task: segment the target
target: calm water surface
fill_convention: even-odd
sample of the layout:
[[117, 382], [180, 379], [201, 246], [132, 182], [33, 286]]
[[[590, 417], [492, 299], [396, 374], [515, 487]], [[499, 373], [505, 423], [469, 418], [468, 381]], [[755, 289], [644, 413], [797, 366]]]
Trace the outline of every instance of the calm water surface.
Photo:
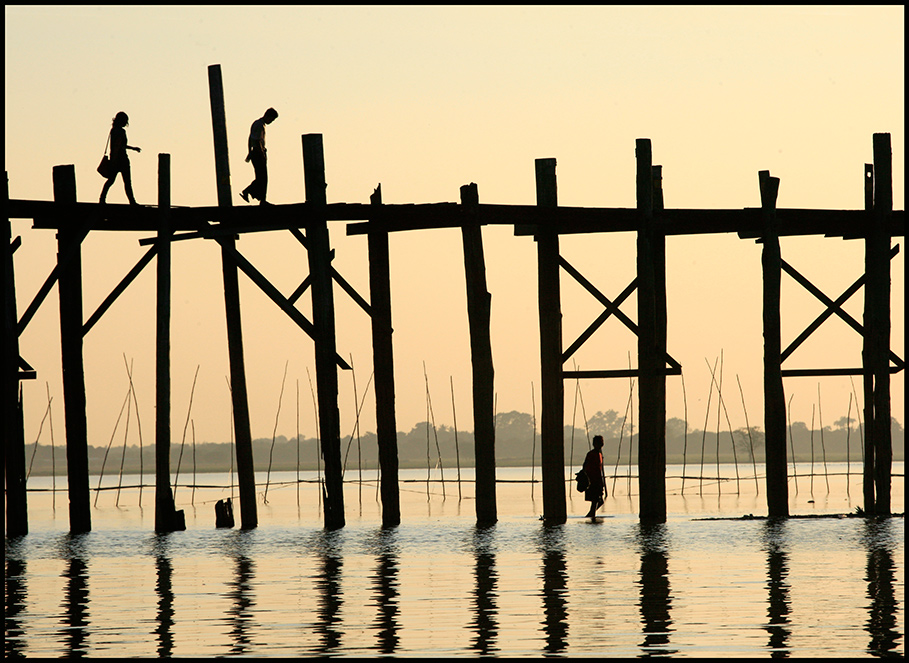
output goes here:
[[[539, 468], [500, 468], [497, 492], [499, 523], [483, 530], [475, 527], [472, 473], [463, 469], [460, 497], [454, 470], [446, 469], [446, 484], [424, 482], [426, 470], [401, 471], [401, 483], [402, 525], [383, 531], [373, 473], [348, 472], [345, 496], [347, 527], [337, 532], [324, 532], [315, 483], [295, 484], [296, 472], [271, 473], [266, 504], [262, 475], [257, 530], [214, 529], [214, 501], [231, 494], [228, 475], [198, 475], [195, 483], [225, 488], [177, 488], [176, 501], [186, 514], [187, 531], [154, 535], [154, 489], [129, 489], [101, 491], [92, 513], [93, 532], [69, 536], [66, 492], [29, 492], [30, 534], [6, 542], [5, 657], [97, 656], [472, 656], [570, 656], [825, 657], [905, 655], [904, 519], [818, 518], [771, 522], [764, 520], [707, 520], [703, 518], [767, 514], [763, 482], [724, 466], [719, 473], [726, 481], [687, 479], [683, 496], [679, 479], [670, 479], [667, 524], [644, 528], [637, 520], [636, 482], [618, 478], [596, 523], [581, 517], [588, 506], [577, 492], [569, 493], [569, 521], [563, 526], [542, 526], [542, 486], [513, 480], [540, 478]], [[861, 476], [845, 477], [846, 464], [828, 464], [829, 476], [790, 478], [792, 514], [846, 514], [861, 504]], [[903, 463], [894, 463], [893, 511], [903, 512]], [[51, 487], [51, 478], [31, 478], [29, 489]], [[138, 484], [138, 477], [123, 477], [123, 486]], [[118, 477], [104, 478], [103, 486], [117, 486]]]

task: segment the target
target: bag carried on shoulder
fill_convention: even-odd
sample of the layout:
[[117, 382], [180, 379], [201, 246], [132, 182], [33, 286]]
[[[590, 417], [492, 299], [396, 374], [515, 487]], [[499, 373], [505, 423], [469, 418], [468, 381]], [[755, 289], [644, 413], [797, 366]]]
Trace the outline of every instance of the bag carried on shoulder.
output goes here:
[[577, 488], [576, 486], [577, 492], [585, 492], [590, 484], [589, 479], [585, 471], [582, 469], [576, 473]]
[[97, 168], [97, 172], [104, 178], [109, 178], [111, 170], [111, 164], [109, 158], [107, 154], [108, 147], [110, 140], [110, 133], [108, 139], [108, 143], [105, 148], [105, 152], [101, 161]]

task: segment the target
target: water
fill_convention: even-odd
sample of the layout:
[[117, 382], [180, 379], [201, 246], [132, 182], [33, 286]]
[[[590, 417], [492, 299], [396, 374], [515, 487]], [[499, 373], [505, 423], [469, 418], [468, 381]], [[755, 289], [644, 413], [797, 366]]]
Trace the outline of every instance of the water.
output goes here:
[[[137, 489], [113, 490], [101, 491], [92, 515], [93, 532], [69, 536], [66, 493], [29, 492], [30, 535], [6, 542], [5, 655], [34, 657], [103, 656], [444, 656], [501, 655], [750, 657], [754, 656], [859, 657], [905, 654], [904, 518], [793, 518], [783, 522], [716, 518], [766, 514], [764, 486], [742, 470], [737, 495], [734, 467], [722, 466], [719, 473], [732, 481], [688, 480], [681, 496], [679, 479], [669, 479], [668, 522], [644, 528], [637, 521], [636, 482], [618, 478], [596, 523], [581, 517], [589, 505], [571, 490], [568, 523], [546, 528], [538, 519], [542, 509], [542, 486], [511, 481], [540, 477], [539, 468], [500, 468], [497, 489], [498, 525], [476, 529], [472, 473], [463, 469], [460, 499], [453, 469], [446, 469], [445, 497], [438, 481], [427, 487], [425, 470], [401, 471], [402, 525], [383, 531], [374, 483], [345, 484], [346, 528], [331, 533], [323, 529], [315, 483], [294, 484], [296, 472], [272, 473], [266, 505], [259, 493], [259, 527], [250, 531], [214, 529], [214, 501], [230, 494], [230, 488], [177, 488], [176, 501], [186, 514], [187, 531], [154, 535], [154, 489], [145, 488], [140, 509]], [[819, 476], [789, 481], [792, 514], [846, 514], [862, 503], [860, 475], [852, 475], [847, 489], [844, 464], [829, 463], [829, 479]], [[893, 511], [903, 512], [903, 463], [894, 463]], [[198, 475], [196, 484], [228, 485], [227, 475]], [[52, 479], [30, 478], [29, 489], [51, 486]], [[105, 477], [103, 486], [117, 486], [118, 477]], [[668, 476], [680, 476], [682, 467], [669, 467]], [[123, 477], [123, 485], [138, 484], [138, 477]]]

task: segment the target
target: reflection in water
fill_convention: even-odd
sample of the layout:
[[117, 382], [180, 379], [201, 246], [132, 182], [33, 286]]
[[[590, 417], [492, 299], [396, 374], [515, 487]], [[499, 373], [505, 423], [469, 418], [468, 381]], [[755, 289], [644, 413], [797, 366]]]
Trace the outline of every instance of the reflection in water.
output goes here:
[[567, 646], [568, 627], [567, 596], [568, 575], [565, 554], [564, 525], [544, 525], [541, 531], [539, 544], [543, 554], [543, 564], [542, 568], [543, 586], [541, 594], [545, 619], [542, 624], [546, 637], [545, 652], [549, 654], [562, 652]]
[[340, 530], [320, 532], [321, 540], [321, 568], [315, 577], [315, 586], [319, 594], [317, 609], [317, 620], [313, 630], [320, 636], [320, 642], [316, 653], [323, 656], [334, 653], [340, 645], [341, 635], [339, 627], [342, 621], [339, 612], [343, 603], [341, 591], [341, 570], [343, 564], [341, 546], [341, 538], [344, 533]]
[[172, 628], [174, 624], [174, 596], [172, 586], [172, 575], [173, 571], [167, 548], [169, 533], [155, 534], [154, 547], [154, 553], [156, 569], [156, 592], [158, 597], [157, 624], [155, 631], [158, 643], [157, 650], [159, 657], [171, 657], [173, 649], [173, 639]]
[[495, 643], [498, 633], [496, 594], [498, 576], [495, 567], [494, 533], [495, 525], [487, 527], [476, 527], [473, 538], [475, 557], [475, 594], [472, 601], [476, 611], [470, 627], [476, 632], [471, 648], [481, 655], [486, 655], [499, 650]]
[[375, 574], [372, 581], [375, 591], [374, 601], [379, 609], [375, 623], [377, 644], [378, 651], [383, 654], [394, 654], [399, 643], [398, 630], [400, 626], [397, 619], [399, 611], [398, 551], [396, 537], [396, 529], [383, 528], [379, 531], [375, 545], [377, 549], [375, 553], [378, 558]]
[[786, 519], [768, 519], [764, 525], [764, 542], [767, 552], [768, 624], [764, 627], [770, 635], [767, 647], [771, 650], [771, 657], [788, 657], [790, 653], [788, 643], [790, 635], [789, 621], [790, 606], [789, 585], [786, 579], [789, 575], [786, 533]]
[[247, 554], [249, 538], [253, 533], [249, 530], [242, 530], [234, 532], [233, 547], [230, 552], [235, 561], [235, 579], [227, 585], [232, 588], [226, 595], [233, 601], [233, 605], [228, 610], [226, 619], [230, 625], [229, 635], [233, 641], [233, 645], [230, 654], [239, 654], [248, 653], [251, 647], [251, 640], [249, 634], [256, 626], [252, 622], [252, 608], [255, 604], [252, 596], [251, 587], [255, 568], [255, 564]]
[[62, 554], [68, 561], [67, 568], [63, 575], [67, 580], [63, 603], [64, 615], [61, 621], [67, 626], [64, 630], [66, 636], [64, 643], [67, 657], [82, 657], [88, 653], [87, 638], [88, 614], [88, 602], [89, 598], [86, 553], [84, 543], [87, 533], [81, 534], [69, 534], [64, 537]]
[[5, 658], [17, 657], [24, 657], [25, 653], [23, 648], [25, 632], [17, 617], [24, 609], [27, 596], [27, 587], [25, 579], [26, 571], [26, 563], [20, 560], [7, 558], [5, 569], [6, 592], [5, 599], [4, 626], [4, 652]]
[[670, 615], [671, 600], [670, 585], [668, 577], [667, 535], [665, 523], [650, 524], [640, 523], [638, 533], [641, 559], [640, 584], [640, 607], [643, 625], [644, 641], [639, 645], [645, 655], [668, 655], [676, 652], [668, 648], [671, 622]]
[[902, 637], [896, 629], [897, 623], [897, 602], [894, 589], [895, 581], [895, 564], [893, 558], [893, 536], [890, 517], [878, 519], [866, 519], [864, 526], [864, 541], [868, 555], [866, 579], [868, 583], [869, 617], [866, 623], [866, 629], [870, 634], [869, 653], [879, 656], [898, 656], [897, 643]]

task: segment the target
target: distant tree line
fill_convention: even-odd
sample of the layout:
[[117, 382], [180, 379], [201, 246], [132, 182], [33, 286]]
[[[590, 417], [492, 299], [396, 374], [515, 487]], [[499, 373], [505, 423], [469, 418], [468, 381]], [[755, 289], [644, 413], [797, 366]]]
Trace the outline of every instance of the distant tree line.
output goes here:
[[[666, 424], [667, 463], [676, 463], [722, 462], [759, 463], [764, 462], [764, 434], [760, 427], [704, 430], [687, 428], [683, 419], [669, 418]], [[458, 467], [472, 467], [474, 463], [474, 443], [472, 431], [455, 431], [447, 425], [434, 426], [426, 421], [415, 424], [408, 432], [398, 432], [398, 453], [400, 468], [443, 467], [445, 471]], [[565, 463], [570, 467], [579, 467], [594, 435], [602, 435], [605, 441], [604, 456], [607, 466], [637, 462], [638, 444], [637, 428], [614, 410], [594, 413], [583, 427], [564, 426]], [[802, 422], [791, 422], [787, 440], [789, 458], [798, 463], [814, 461], [844, 461], [847, 457], [861, 463], [863, 431], [856, 421], [841, 417], [831, 426], [814, 429]], [[496, 415], [496, 461], [498, 466], [539, 466], [541, 454], [539, 431], [535, 431], [532, 415], [512, 411]], [[319, 461], [319, 440], [278, 435], [275, 439], [260, 438], [253, 441], [253, 452], [257, 471], [266, 471], [271, 457], [271, 471], [300, 469], [315, 470]], [[173, 444], [171, 451], [171, 473], [176, 473], [179, 462], [181, 476], [195, 472], [228, 472], [231, 468], [231, 449], [229, 443], [204, 443]], [[114, 475], [121, 472], [132, 474], [140, 471], [140, 456], [138, 446], [114, 446], [89, 446], [89, 466], [92, 474]], [[341, 440], [341, 456], [347, 472], [377, 467], [377, 437], [373, 431], [347, 438]], [[65, 447], [57, 445], [53, 460], [50, 446], [31, 442], [26, 447], [26, 467], [35, 476], [66, 473]], [[896, 419], [892, 419], [893, 459], [904, 459], [904, 429]], [[142, 465], [145, 474], [154, 475], [155, 444], [142, 448]]]

